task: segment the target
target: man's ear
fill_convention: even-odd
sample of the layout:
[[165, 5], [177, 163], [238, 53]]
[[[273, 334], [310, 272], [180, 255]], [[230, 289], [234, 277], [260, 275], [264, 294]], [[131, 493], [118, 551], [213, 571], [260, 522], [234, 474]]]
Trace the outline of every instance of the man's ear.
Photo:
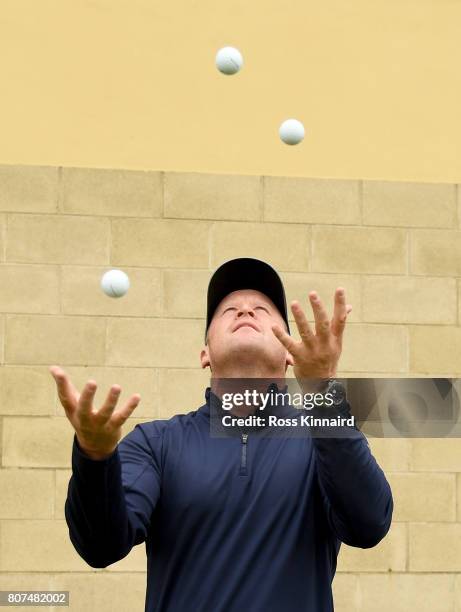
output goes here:
[[211, 366], [208, 349], [208, 346], [205, 346], [202, 350], [200, 354], [200, 358], [202, 369], [204, 369], [208, 366], [210, 366], [210, 370], [211, 370]]

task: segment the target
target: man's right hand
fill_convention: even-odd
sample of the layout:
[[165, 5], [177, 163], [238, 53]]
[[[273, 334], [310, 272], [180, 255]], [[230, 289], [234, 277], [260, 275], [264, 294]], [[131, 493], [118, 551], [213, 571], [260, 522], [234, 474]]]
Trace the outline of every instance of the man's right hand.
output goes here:
[[98, 410], [93, 409], [93, 401], [97, 386], [96, 380], [89, 380], [83, 389], [80, 395], [67, 375], [59, 366], [51, 366], [49, 370], [56, 382], [58, 395], [67, 417], [75, 430], [78, 442], [81, 448], [90, 458], [99, 460], [104, 459], [113, 453], [122, 435], [122, 426], [139, 403], [140, 397], [137, 393], [129, 399], [121, 410], [114, 411], [121, 389], [119, 385], [113, 385], [110, 390], [102, 407]]

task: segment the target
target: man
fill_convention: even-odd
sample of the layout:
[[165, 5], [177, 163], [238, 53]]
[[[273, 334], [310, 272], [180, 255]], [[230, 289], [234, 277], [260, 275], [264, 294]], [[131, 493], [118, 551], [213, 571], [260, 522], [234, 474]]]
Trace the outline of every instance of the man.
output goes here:
[[[120, 390], [115, 384], [99, 412], [91, 408], [96, 384], [90, 380], [80, 395], [60, 367], [49, 368], [56, 380], [60, 399], [75, 431], [72, 453], [72, 474], [64, 510], [71, 540], [76, 550], [90, 566], [103, 568], [125, 557], [136, 543], [146, 542], [147, 566], [146, 612], [332, 612], [332, 585], [340, 543], [365, 548], [375, 546], [389, 531], [394, 503], [389, 485], [371, 453], [365, 437], [356, 427], [350, 427], [346, 437], [304, 436], [299, 438], [249, 435], [221, 437], [210, 435], [211, 410], [222, 402], [219, 392], [206, 388], [206, 403], [195, 411], [138, 425], [120, 441], [121, 427], [139, 402], [139, 395], [132, 396], [121, 410], [114, 410]], [[200, 354], [202, 368], [211, 367], [212, 381], [243, 378], [283, 380], [289, 364], [302, 386], [307, 378], [319, 381], [315, 389], [330, 390], [337, 369], [346, 319], [351, 309], [341, 288], [336, 289], [332, 321], [315, 291], [309, 295], [315, 318], [315, 334], [298, 302], [291, 305], [301, 339], [298, 343], [290, 336], [284, 288], [276, 271], [264, 261], [241, 257], [224, 263], [212, 276], [208, 289], [205, 345]], [[350, 409], [345, 398], [340, 405], [342, 415]]]

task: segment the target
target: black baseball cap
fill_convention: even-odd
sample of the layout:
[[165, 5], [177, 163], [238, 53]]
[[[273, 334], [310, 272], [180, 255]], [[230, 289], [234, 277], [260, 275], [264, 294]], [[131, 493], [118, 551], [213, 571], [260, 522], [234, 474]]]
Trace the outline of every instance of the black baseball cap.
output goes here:
[[222, 299], [231, 292], [243, 289], [252, 289], [260, 291], [270, 298], [279, 311], [286, 324], [288, 333], [290, 333], [288, 321], [285, 292], [282, 281], [275, 269], [260, 259], [243, 257], [229, 260], [216, 269], [209, 282], [207, 296], [207, 314], [205, 334], [205, 342], [208, 329], [215, 311]]

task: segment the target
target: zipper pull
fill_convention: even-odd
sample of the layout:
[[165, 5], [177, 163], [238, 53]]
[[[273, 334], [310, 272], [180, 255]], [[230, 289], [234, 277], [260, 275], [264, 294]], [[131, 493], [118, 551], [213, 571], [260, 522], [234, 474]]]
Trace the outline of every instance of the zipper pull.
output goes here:
[[240, 469], [240, 474], [246, 474], [247, 466], [247, 443], [248, 435], [247, 433], [243, 433], [241, 434], [242, 440], [242, 447]]

